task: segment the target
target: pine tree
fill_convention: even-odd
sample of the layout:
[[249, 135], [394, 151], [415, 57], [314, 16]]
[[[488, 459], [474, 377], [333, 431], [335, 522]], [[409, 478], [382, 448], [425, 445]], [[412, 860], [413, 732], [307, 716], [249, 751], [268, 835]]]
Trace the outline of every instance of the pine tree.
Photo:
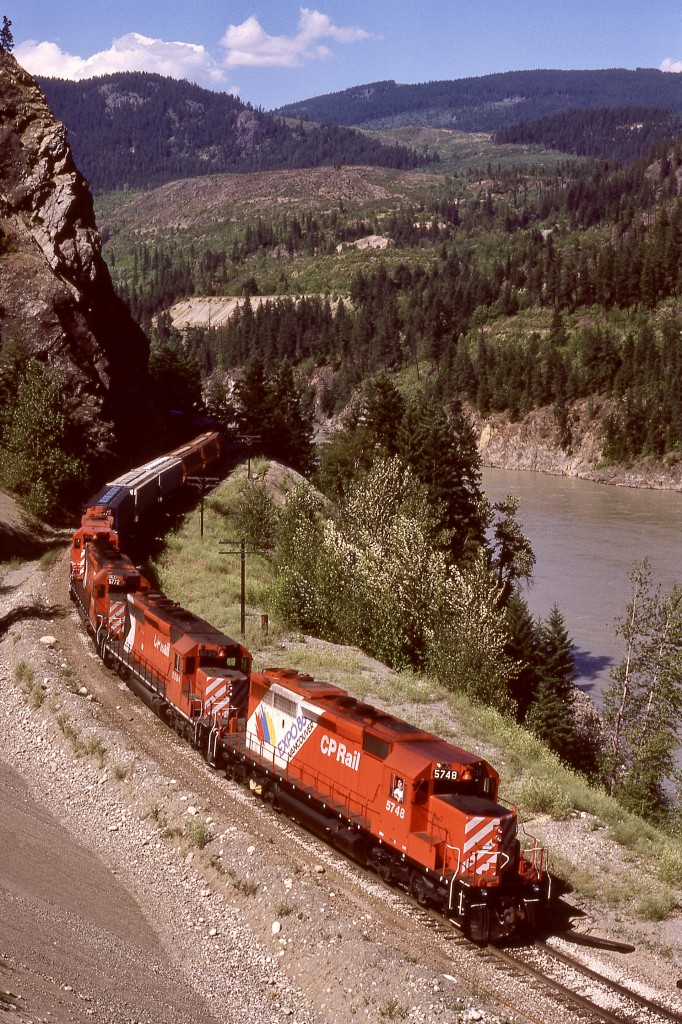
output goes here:
[[460, 407], [455, 405], [449, 416], [438, 402], [420, 397], [409, 404], [399, 435], [399, 454], [425, 488], [428, 497], [439, 515], [439, 528], [447, 537], [447, 545], [454, 560], [460, 559], [467, 550], [483, 542], [487, 520], [481, 488], [480, 458], [473, 430]]
[[204, 400], [207, 414], [215, 420], [223, 434], [227, 434], [236, 432], [236, 409], [225, 383], [223, 373], [215, 372], [211, 377], [205, 393]]
[[235, 386], [235, 395], [237, 403], [237, 422], [241, 434], [260, 437], [259, 447], [263, 449], [263, 438], [271, 437], [272, 409], [272, 393], [263, 361], [257, 354], [250, 359]]
[[493, 528], [494, 546], [493, 564], [497, 567], [503, 598], [503, 603], [507, 604], [519, 581], [531, 582], [535, 559], [530, 541], [522, 532], [517, 519], [519, 500], [510, 494], [502, 501], [498, 502], [493, 506], [496, 517]]
[[312, 411], [306, 411], [301, 393], [295, 381], [291, 364], [285, 360], [275, 375], [270, 388], [270, 410], [269, 435], [264, 438], [265, 449], [270, 454], [304, 474], [310, 474], [314, 464], [313, 420]]
[[201, 371], [196, 357], [185, 352], [175, 332], [171, 332], [169, 339], [165, 342], [159, 341], [152, 343], [149, 359], [149, 371], [154, 399], [159, 408], [187, 413], [203, 410]]
[[0, 28], [0, 50], [10, 54], [14, 47], [14, 42], [11, 30], [12, 21], [8, 19], [6, 15], [3, 15], [3, 20], [2, 25]]
[[398, 450], [398, 437], [405, 410], [405, 402], [394, 382], [387, 374], [382, 372], [366, 383], [363, 398], [364, 419], [367, 429], [369, 443], [387, 455], [395, 455]]
[[519, 666], [518, 672], [510, 683], [510, 694], [517, 709], [517, 721], [524, 722], [529, 708], [536, 698], [540, 682], [540, 663], [538, 630], [525, 600], [519, 593], [514, 592], [506, 605], [506, 615], [508, 638], [505, 648], [505, 652], [509, 658]]
[[575, 720], [575, 665], [572, 642], [568, 635], [562, 613], [555, 603], [547, 620], [539, 623], [538, 635], [539, 671], [540, 680], [536, 696], [529, 710], [526, 721], [530, 729], [544, 742], [567, 764], [577, 767], [582, 767], [584, 751]]
[[11, 421], [6, 429], [2, 471], [6, 486], [16, 493], [28, 511], [39, 518], [57, 515], [64, 509], [86, 477], [86, 466], [78, 447], [82, 437], [67, 416], [64, 407], [64, 385], [62, 379], [48, 370], [37, 359], [29, 359], [24, 368], [12, 412]]

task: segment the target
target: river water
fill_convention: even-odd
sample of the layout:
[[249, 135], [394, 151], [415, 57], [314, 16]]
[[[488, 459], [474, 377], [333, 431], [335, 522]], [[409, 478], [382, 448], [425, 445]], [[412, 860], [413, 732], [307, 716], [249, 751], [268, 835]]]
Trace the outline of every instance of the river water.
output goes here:
[[555, 601], [562, 612], [569, 634], [574, 641], [579, 684], [600, 707], [602, 690], [609, 685], [611, 667], [622, 660], [623, 643], [615, 634], [615, 620], [625, 614], [630, 592], [628, 576], [634, 563], [646, 557], [651, 564], [653, 581], [668, 592], [676, 582], [682, 584], [682, 494], [678, 492], [614, 487], [571, 478], [531, 472], [483, 469], [483, 488], [490, 501], [497, 501], [510, 494], [520, 500], [518, 517], [525, 535], [530, 539], [536, 558], [533, 583], [525, 595], [532, 615], [546, 617]]

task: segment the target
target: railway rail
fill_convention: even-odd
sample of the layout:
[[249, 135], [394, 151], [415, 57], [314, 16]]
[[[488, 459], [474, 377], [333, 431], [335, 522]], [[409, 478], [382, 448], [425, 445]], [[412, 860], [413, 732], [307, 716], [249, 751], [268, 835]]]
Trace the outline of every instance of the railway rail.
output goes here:
[[[510, 994], [512, 979], [520, 981], [525, 988], [530, 980], [538, 993], [542, 993], [560, 1008], [571, 1013], [583, 1024], [658, 1024], [662, 1022], [682, 1023], [682, 1013], [666, 1007], [599, 973], [572, 956], [538, 939], [532, 939], [526, 944], [506, 948], [492, 945], [478, 946], [471, 942], [455, 924], [434, 911], [421, 907], [407, 895], [413, 917], [438, 940], [439, 944], [445, 943], [447, 948], [465, 948], [485, 964], [491, 978], [503, 978], [502, 986], [490, 985], [495, 999], [509, 1010], [536, 1024], [546, 1024], [546, 1013], [536, 1016], [525, 1006], [521, 1006]], [[460, 974], [460, 968], [452, 955], [453, 971]]]

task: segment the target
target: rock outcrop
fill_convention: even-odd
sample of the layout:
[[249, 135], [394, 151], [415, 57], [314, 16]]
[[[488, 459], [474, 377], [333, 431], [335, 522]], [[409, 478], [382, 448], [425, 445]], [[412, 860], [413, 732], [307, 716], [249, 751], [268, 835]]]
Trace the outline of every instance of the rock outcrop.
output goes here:
[[569, 409], [563, 438], [552, 406], [534, 410], [516, 422], [505, 413], [495, 413], [484, 419], [472, 406], [466, 409], [475, 432], [483, 465], [493, 468], [542, 472], [552, 475], [571, 476], [596, 482], [631, 487], [682, 490], [682, 460], [657, 461], [645, 458], [630, 466], [604, 464], [602, 460], [604, 418], [613, 408], [613, 401], [605, 398], [575, 401]]
[[25, 72], [11, 55], [0, 51], [0, 348], [14, 342], [59, 372], [64, 380], [65, 399], [72, 417], [85, 434], [92, 454], [103, 456], [124, 450], [133, 435], [134, 412], [144, 414], [144, 382], [148, 346], [146, 337], [132, 319], [125, 304], [116, 297], [103, 256], [89, 186], [73, 162], [63, 125], [53, 117], [35, 80]]

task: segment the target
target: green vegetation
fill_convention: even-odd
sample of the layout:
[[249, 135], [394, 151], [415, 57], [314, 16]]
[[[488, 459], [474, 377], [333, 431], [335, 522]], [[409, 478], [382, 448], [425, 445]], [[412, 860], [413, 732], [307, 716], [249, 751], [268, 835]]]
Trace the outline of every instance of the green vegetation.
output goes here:
[[185, 830], [186, 834], [193, 844], [202, 849], [207, 845], [210, 840], [210, 828], [206, 821], [202, 818], [193, 816], [185, 823]]
[[211, 91], [192, 84], [150, 73], [124, 72], [77, 82], [43, 77], [39, 81], [54, 114], [66, 124], [77, 165], [96, 191], [157, 185], [180, 178], [224, 172], [266, 171], [275, 168], [311, 167], [323, 165], [359, 164], [406, 168], [430, 164], [434, 158], [396, 145], [388, 146], [352, 129], [287, 123], [282, 119], [251, 107], [228, 93]]
[[87, 475], [82, 448], [82, 433], [64, 409], [64, 383], [59, 374], [46, 368], [41, 362], [27, 356], [20, 346], [11, 343], [0, 349], [0, 448], [2, 455], [0, 475], [3, 485], [17, 496], [28, 513], [38, 518], [61, 516], [82, 490]]
[[93, 734], [84, 739], [76, 725], [70, 720], [66, 712], [61, 711], [57, 714], [55, 719], [60, 729], [73, 748], [75, 755], [79, 758], [89, 756], [95, 757], [102, 766], [106, 760], [107, 750], [100, 736]]
[[35, 675], [35, 671], [29, 663], [22, 659], [15, 667], [14, 672], [15, 679], [20, 685], [25, 696], [29, 707], [34, 710], [38, 709], [44, 703], [46, 695], [46, 687], [36, 680]]
[[287, 116], [345, 125], [399, 126], [403, 124], [447, 127], [456, 122], [461, 131], [489, 131], [522, 121], [533, 122], [544, 116], [567, 110], [587, 110], [603, 105], [606, 95], [616, 107], [641, 105], [682, 111], [682, 86], [654, 69], [588, 71], [539, 70], [535, 71], [514, 71], [452, 81], [437, 81], [412, 85], [398, 84], [391, 80], [364, 85], [286, 105], [278, 111]]
[[6, 15], [3, 15], [2, 25], [0, 28], [0, 50], [10, 54], [14, 47], [13, 35], [11, 29], [12, 21], [8, 19]]
[[[269, 371], [285, 360], [308, 377], [316, 366], [328, 368], [320, 404], [325, 412], [338, 411], [372, 374], [415, 372], [443, 407], [467, 399], [485, 416], [504, 411], [514, 420], [541, 406], [553, 408], [557, 439], [568, 452], [573, 444], [572, 407], [580, 400], [606, 399], [601, 415], [605, 461], [625, 463], [643, 456], [679, 458], [682, 451], [682, 396], [675, 384], [681, 372], [682, 208], [677, 199], [682, 147], [675, 139], [630, 163], [576, 160], [545, 162], [532, 153], [514, 162], [485, 163], [485, 144], [478, 162], [448, 175], [363, 173], [350, 198], [335, 205], [298, 193], [283, 205], [275, 178], [252, 214], [254, 197], [245, 186], [233, 204], [216, 199], [209, 222], [185, 200], [186, 232], [156, 221], [150, 243], [125, 228], [110, 238], [106, 251], [117, 287], [138, 320], [153, 334], [154, 317], [179, 299], [195, 295], [268, 295], [259, 305], [243, 304], [221, 327], [195, 326], [184, 332], [184, 343], [206, 375], [216, 370], [235, 371], [256, 355]], [[392, 246], [379, 252], [355, 250], [352, 244], [370, 234], [382, 235]], [[124, 198], [121, 203], [145, 217], [139, 205]]]
[[637, 813], [665, 818], [667, 806], [666, 783], [675, 782], [678, 794], [682, 791], [682, 773], [676, 759], [682, 715], [682, 587], [676, 586], [668, 595], [653, 587], [650, 567], [646, 560], [634, 566], [631, 575], [631, 597], [626, 614], [620, 622], [617, 631], [624, 641], [626, 655], [613, 673], [613, 681], [604, 696], [604, 713], [607, 741], [604, 764], [609, 790], [627, 807]]
[[[652, 878], [652, 894], [666, 902], [666, 888], [682, 884], [682, 861], [675, 815], [665, 820], [670, 839], [656, 827], [665, 822], [659, 805], [642, 809], [655, 820], [649, 824], [605, 792], [593, 761], [591, 781], [585, 774], [583, 740], [576, 771], [567, 765], [565, 751], [558, 757], [533, 730], [533, 715], [522, 725], [507, 713], [509, 702], [501, 708], [485, 705], [486, 694], [471, 689], [471, 676], [447, 675], [440, 679], [409, 668], [397, 673], [376, 665], [368, 672], [368, 657], [355, 646], [325, 646], [289, 639], [285, 656], [281, 652], [280, 630], [284, 622], [276, 614], [282, 586], [280, 559], [289, 559], [288, 548], [276, 547], [272, 559], [250, 558], [247, 569], [249, 591], [259, 598], [247, 607], [247, 641], [257, 665], [264, 666], [277, 661], [340, 685], [358, 697], [389, 708], [407, 701], [439, 708], [437, 720], [419, 723], [464, 747], [481, 749], [501, 773], [501, 798], [508, 804], [519, 803], [522, 821], [531, 814], [543, 814], [562, 822], [585, 814], [585, 829], [602, 828], [637, 862], [647, 862]], [[196, 572], [197, 560], [208, 556], [198, 537], [197, 513], [193, 514], [174, 538], [161, 566], [164, 590], [211, 619], [215, 590], [234, 611], [221, 625], [229, 634], [237, 621], [238, 574], [227, 559], [214, 558], [215, 573]], [[321, 517], [328, 506], [313, 491], [294, 487], [285, 507], [271, 503], [270, 512], [276, 523], [276, 538], [287, 516], [312, 521], [316, 531], [283, 529], [282, 534], [304, 563], [330, 538], [337, 538], [334, 550], [349, 553], [350, 533], [339, 549], [338, 538], [345, 521], [337, 515], [327, 523]], [[554, 612], [549, 623], [531, 623], [535, 646], [549, 645], [545, 678], [556, 678], [558, 689], [548, 700], [550, 709], [572, 672], [569, 644], [559, 615]], [[236, 527], [233, 517], [245, 487], [272, 487], [272, 479], [259, 467], [260, 481], [246, 481], [243, 471], [213, 494], [205, 526], [216, 535]], [[390, 614], [379, 616], [379, 626], [354, 619], [352, 606], [346, 603], [344, 616], [357, 629], [376, 629], [379, 642], [402, 654], [395, 663], [405, 664], [410, 647], [399, 643], [410, 623], [392, 624]], [[322, 595], [306, 585], [302, 574], [295, 596], [308, 610], [321, 601], [338, 616], [344, 608], [336, 577], [322, 586]], [[599, 884], [552, 851], [552, 868], [574, 886], [600, 894]], [[633, 900], [635, 882], [611, 881], [602, 895], [615, 902]], [[417, 570], [423, 560], [409, 555], [406, 572], [411, 574], [411, 590], [422, 593]], [[353, 600], [371, 620], [372, 614], [362, 602], [362, 589], [354, 576]], [[271, 613], [269, 636], [256, 628], [264, 608]], [[381, 588], [381, 600], [399, 600], [402, 590], [388, 586]], [[366, 631], [362, 636], [331, 636], [348, 644], [362, 642], [369, 648]], [[198, 578], [201, 585], [194, 587], [191, 601], [186, 600], [183, 581]], [[377, 542], [391, 536], [393, 525], [388, 516]], [[571, 720], [568, 704], [557, 737], [561, 741], [565, 724]], [[405, 493], [401, 516], [406, 517], [411, 499], [408, 488]], [[373, 488], [385, 470], [380, 463], [378, 478], [367, 477], [366, 485]], [[382, 560], [382, 572], [391, 572], [388, 555]]]

